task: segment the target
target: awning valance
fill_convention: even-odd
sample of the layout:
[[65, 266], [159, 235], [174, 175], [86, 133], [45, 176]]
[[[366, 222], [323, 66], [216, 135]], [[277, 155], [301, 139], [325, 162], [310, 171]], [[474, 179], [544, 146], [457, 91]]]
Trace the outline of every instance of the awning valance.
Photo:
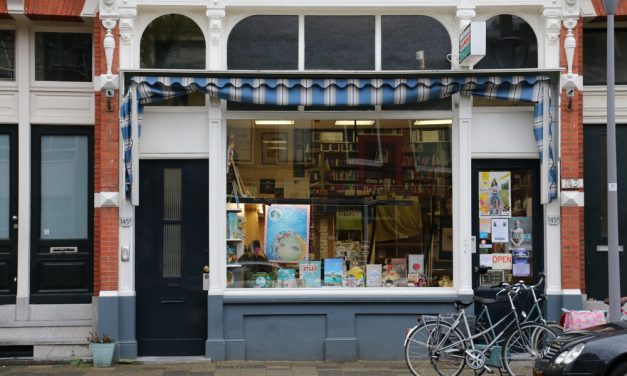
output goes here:
[[134, 205], [138, 205], [137, 186], [133, 172], [137, 167], [137, 142], [141, 125], [144, 105], [186, 95], [195, 92], [204, 93], [225, 100], [251, 104], [289, 106], [323, 106], [332, 107], [394, 105], [417, 103], [446, 98], [458, 93], [517, 102], [535, 102], [533, 127], [536, 144], [543, 167], [543, 193], [542, 202], [548, 202], [556, 196], [556, 168], [553, 160], [552, 141], [552, 126], [549, 102], [550, 77], [542, 74], [532, 75], [466, 76], [403, 78], [234, 78], [210, 77], [140, 76], [131, 78], [129, 88], [120, 107], [120, 125], [124, 144], [125, 186], [127, 195]]

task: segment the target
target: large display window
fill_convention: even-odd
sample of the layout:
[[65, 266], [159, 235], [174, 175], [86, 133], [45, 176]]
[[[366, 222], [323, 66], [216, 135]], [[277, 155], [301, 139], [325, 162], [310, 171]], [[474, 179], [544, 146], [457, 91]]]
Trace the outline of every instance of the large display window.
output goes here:
[[416, 119], [394, 120], [341, 120], [229, 120], [227, 124], [228, 152], [226, 232], [227, 286], [235, 288], [315, 288], [320, 287], [351, 288], [386, 287], [452, 287], [453, 266], [451, 119], [425, 120]]

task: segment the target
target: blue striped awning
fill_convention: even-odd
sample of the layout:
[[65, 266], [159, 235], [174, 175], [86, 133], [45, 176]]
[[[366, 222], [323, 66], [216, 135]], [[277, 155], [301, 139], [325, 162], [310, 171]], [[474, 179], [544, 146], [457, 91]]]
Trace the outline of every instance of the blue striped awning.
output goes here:
[[[134, 206], [138, 204], [137, 196], [131, 194], [136, 188], [133, 173], [134, 154], [134, 139], [139, 137], [144, 105], [182, 96], [195, 92], [203, 93], [225, 100], [253, 104], [283, 106], [359, 106], [396, 105], [425, 102], [449, 97], [457, 93], [516, 102], [535, 102], [533, 130], [541, 162], [546, 166], [543, 178], [544, 193], [541, 202], [549, 202], [557, 196], [556, 181], [557, 176], [552, 147], [552, 124], [548, 100], [550, 78], [545, 75], [504, 75], [500, 76], [472, 76], [401, 78], [237, 78], [187, 77], [133, 77], [120, 108], [120, 124], [124, 147], [125, 181], [126, 192]], [[545, 152], [549, 158], [544, 158]]]

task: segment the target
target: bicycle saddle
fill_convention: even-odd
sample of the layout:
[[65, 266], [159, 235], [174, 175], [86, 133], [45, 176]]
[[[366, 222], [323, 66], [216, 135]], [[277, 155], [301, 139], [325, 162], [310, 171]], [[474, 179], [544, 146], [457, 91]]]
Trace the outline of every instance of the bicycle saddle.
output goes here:
[[454, 303], [455, 308], [458, 309], [464, 309], [473, 304], [473, 300], [465, 302], [460, 300], [456, 300]]
[[498, 301], [495, 299], [478, 296], [473, 296], [474, 302], [475, 302], [486, 305], [495, 303]]

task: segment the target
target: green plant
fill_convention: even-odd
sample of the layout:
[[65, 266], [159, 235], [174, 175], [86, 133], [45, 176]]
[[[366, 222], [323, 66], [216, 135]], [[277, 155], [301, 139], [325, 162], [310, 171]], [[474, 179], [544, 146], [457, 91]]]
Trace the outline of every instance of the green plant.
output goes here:
[[90, 332], [90, 334], [88, 338], [87, 337], [88, 342], [93, 343], [114, 343], [114, 342], [113, 338], [108, 335], [104, 334], [102, 336], [98, 334], [97, 330], [96, 332]]

